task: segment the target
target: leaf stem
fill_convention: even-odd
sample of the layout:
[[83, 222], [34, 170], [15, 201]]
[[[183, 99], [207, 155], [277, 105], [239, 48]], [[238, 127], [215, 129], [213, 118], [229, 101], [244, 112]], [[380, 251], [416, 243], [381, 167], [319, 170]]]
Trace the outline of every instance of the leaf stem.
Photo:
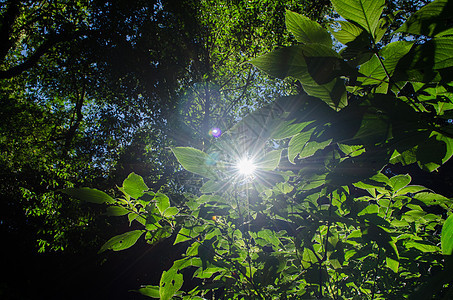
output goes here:
[[[385, 73], [387, 78], [388, 78], [389, 84], [395, 86], [401, 93], [401, 88], [393, 81], [389, 73], [384, 64], [382, 59], [379, 54], [377, 50], [374, 53], [378, 60]], [[417, 112], [422, 112], [415, 102], [413, 98], [409, 97], [408, 98]], [[375, 47], [376, 49], [376, 46]]]

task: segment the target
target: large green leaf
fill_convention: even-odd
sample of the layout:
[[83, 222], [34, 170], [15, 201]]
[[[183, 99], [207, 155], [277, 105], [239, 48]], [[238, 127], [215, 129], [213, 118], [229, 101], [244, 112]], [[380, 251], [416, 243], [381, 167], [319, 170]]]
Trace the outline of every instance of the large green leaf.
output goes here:
[[131, 212], [131, 211], [122, 206], [109, 206], [106, 211], [106, 215], [109, 216], [122, 216], [127, 214]]
[[433, 39], [431, 43], [434, 43], [434, 60], [433, 69], [439, 69], [448, 68], [453, 66], [453, 55], [452, 51], [453, 47], [453, 37], [449, 36], [450, 37], [442, 37]]
[[175, 147], [171, 149], [178, 161], [186, 170], [199, 175], [212, 179], [216, 179], [217, 177], [212, 164], [207, 164], [213, 160], [209, 155], [197, 149], [189, 147]]
[[290, 141], [288, 147], [288, 158], [291, 163], [294, 163], [294, 160], [297, 156], [302, 150], [306, 143], [309, 141], [314, 129], [310, 129], [312, 130], [302, 132], [294, 136]]
[[287, 11], [286, 14], [286, 24], [287, 28], [295, 37], [298, 42], [306, 44], [314, 43], [315, 44], [323, 44], [329, 47], [333, 46], [332, 45], [332, 41], [330, 35], [322, 26], [306, 17], [295, 12]]
[[251, 63], [260, 69], [272, 76], [282, 79], [289, 76], [296, 78], [302, 81], [308, 81], [312, 80], [308, 72], [304, 54], [303, 53], [303, 45], [297, 45], [278, 49], [258, 57], [252, 60]]
[[270, 137], [272, 139], [283, 139], [291, 137], [299, 133], [307, 126], [313, 122], [313, 121], [291, 124], [293, 122], [284, 122], [282, 121], [280, 125], [273, 131]]
[[99, 190], [95, 189], [88, 188], [84, 187], [86, 188], [69, 188], [63, 189], [60, 191], [70, 196], [79, 200], [98, 204], [107, 203], [114, 203], [115, 201], [114, 199], [105, 193]]
[[343, 79], [337, 78], [331, 82], [326, 84], [321, 85], [317, 85], [303, 84], [303, 88], [307, 94], [321, 99], [333, 109], [338, 110], [344, 108], [348, 104], [346, 90]]
[[366, 77], [364, 78], [357, 78], [361, 81], [363, 85], [374, 84], [379, 84], [386, 81], [388, 84], [389, 80], [386, 75], [392, 76], [395, 69], [397, 65], [399, 60], [409, 52], [414, 42], [397, 41], [389, 44], [382, 49], [379, 54], [382, 58], [382, 64], [378, 57], [374, 56], [367, 62], [360, 66], [360, 73]]
[[[436, 70], [451, 68], [453, 67], [453, 54], [451, 50], [453, 47], [453, 37], [450, 36], [446, 37], [437, 37], [423, 43], [412, 48], [404, 57], [400, 59], [395, 70], [394, 81], [413, 81], [429, 83], [430, 82], [438, 82], [440, 79]], [[447, 73], [446, 80], [450, 81], [452, 76]]]
[[272, 76], [279, 78], [284, 78], [289, 76], [299, 80], [307, 94], [321, 99], [334, 109], [340, 109], [346, 106], [347, 102], [345, 85], [342, 79], [337, 77], [343, 75], [350, 75], [354, 70], [348, 67], [339, 54], [328, 47], [320, 44], [307, 44], [294, 46], [278, 49], [252, 60], [251, 63]]
[[123, 250], [129, 248], [135, 244], [140, 237], [145, 231], [143, 230], [135, 230], [133, 231], [127, 232], [123, 234], [113, 237], [106, 242], [101, 248], [98, 253], [105, 252], [103, 251], [109, 250], [118, 251]]
[[442, 253], [445, 255], [452, 255], [453, 253], [453, 215], [450, 215], [445, 222], [442, 228], [441, 237], [441, 245]]
[[344, 21], [338, 21], [341, 27], [341, 29], [337, 31], [331, 30], [331, 32], [336, 39], [342, 44], [346, 44], [353, 41], [362, 34], [363, 31], [364, 30], [350, 22]]
[[331, 0], [332, 3], [335, 9], [341, 16], [350, 21], [352, 21], [364, 28], [367, 32], [368, 31], [374, 38], [376, 29], [379, 23], [379, 19], [382, 13], [385, 4], [385, 0]]
[[169, 271], [164, 271], [161, 276], [159, 293], [160, 297], [161, 300], [170, 300], [175, 294], [182, 286], [183, 282], [183, 275], [179, 273], [178, 274], [178, 269], [173, 267], [168, 270]]
[[282, 150], [274, 150], [265, 154], [257, 163], [257, 167], [259, 170], [270, 171], [275, 170], [278, 166], [280, 161]]
[[304, 84], [316, 85], [325, 83], [331, 81], [337, 76], [349, 74], [352, 70], [347, 68], [340, 55], [329, 47], [319, 44], [306, 44], [293, 46], [277, 49], [252, 60], [251, 63], [272, 76], [279, 78], [284, 78], [290, 76], [299, 80]]
[[322, 142], [314, 141], [310, 141], [307, 143], [305, 145], [302, 150], [299, 154], [299, 158], [302, 159], [309, 157], [313, 155], [319, 150], [321, 150], [328, 146], [331, 143], [332, 139], [327, 139], [329, 140], [321, 141]]
[[167, 196], [164, 194], [160, 193], [156, 193], [155, 197], [156, 205], [160, 213], [163, 214], [166, 209], [170, 207], [170, 202], [168, 196]]
[[393, 192], [396, 192], [407, 186], [411, 181], [411, 176], [407, 174], [403, 175], [398, 175], [394, 176], [389, 179], [389, 183], [393, 190]]
[[146, 296], [159, 299], [160, 297], [159, 291], [159, 287], [158, 286], [154, 286], [148, 285], [139, 289], [138, 292], [143, 295]]
[[144, 195], [144, 192], [148, 190], [148, 188], [144, 181], [142, 177], [134, 173], [132, 173], [124, 180], [123, 185], [123, 192], [124, 192], [129, 195], [133, 198], [137, 199]]
[[438, 36], [449, 35], [453, 33], [453, 29], [451, 23], [453, 11], [453, 2], [450, 0], [436, 0], [426, 5], [409, 17], [409, 19], [395, 32], [403, 32], [417, 35], [434, 36]]
[[391, 257], [387, 256], [386, 259], [386, 264], [388, 268], [390, 268], [393, 272], [398, 273], [399, 263], [399, 261]]

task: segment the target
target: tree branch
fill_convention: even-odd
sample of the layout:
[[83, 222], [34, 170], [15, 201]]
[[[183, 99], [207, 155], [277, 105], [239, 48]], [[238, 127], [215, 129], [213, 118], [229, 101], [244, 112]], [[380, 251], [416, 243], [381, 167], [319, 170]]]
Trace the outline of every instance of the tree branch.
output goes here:
[[82, 109], [84, 101], [85, 95], [85, 84], [83, 84], [81, 93], [77, 95], [76, 104], [74, 114], [71, 120], [71, 124], [65, 138], [65, 148], [68, 149], [70, 145], [83, 118]]
[[71, 34], [67, 34], [49, 35], [47, 39], [37, 48], [33, 54], [28, 57], [25, 61], [9, 69], [4, 71], [0, 71], [0, 79], [9, 79], [19, 75], [36, 65], [40, 58], [46, 54], [49, 50], [51, 48], [57, 44], [60, 43], [72, 40], [77, 37], [83, 35], [87, 33], [85, 30], [81, 30]]
[[4, 62], [6, 56], [9, 51], [13, 46], [13, 42], [11, 38], [12, 36], [12, 28], [19, 13], [19, 1], [17, 0], [10, 1], [7, 9], [2, 18], [0, 25], [0, 45], [2, 45], [0, 48], [0, 62]]

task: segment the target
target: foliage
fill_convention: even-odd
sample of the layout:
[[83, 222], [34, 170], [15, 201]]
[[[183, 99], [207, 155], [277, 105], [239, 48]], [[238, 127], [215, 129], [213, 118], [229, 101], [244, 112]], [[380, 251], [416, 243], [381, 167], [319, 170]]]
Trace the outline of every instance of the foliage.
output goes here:
[[[209, 130], [216, 125], [224, 131], [244, 113], [269, 101], [273, 96], [287, 93], [294, 86], [260, 76], [246, 60], [271, 49], [274, 44], [287, 45], [293, 39], [284, 29], [284, 12], [286, 7], [298, 11], [310, 9], [311, 1], [206, 1], [180, 0], [148, 1], [142, 0], [50, 1], [9, 0], [0, 2], [0, 75], [1, 85], [0, 156], [2, 191], [1, 197], [9, 200], [2, 203], [0, 230], [7, 233], [27, 232], [31, 243], [38, 241], [40, 250], [59, 250], [69, 247], [68, 233], [92, 229], [93, 216], [85, 213], [76, 202], [70, 202], [53, 191], [64, 186], [97, 186], [107, 190], [132, 171], [139, 172], [154, 189], [162, 187], [170, 196], [199, 186], [186, 172], [174, 172], [177, 162], [165, 147], [177, 145], [188, 145], [203, 149], [210, 143]], [[325, 13], [329, 7], [311, 7], [312, 16], [317, 17]], [[83, 240], [71, 242], [78, 247]], [[260, 85], [259, 91], [251, 88]]]
[[[281, 78], [290, 76], [300, 81], [306, 94], [283, 97], [245, 117], [204, 151], [188, 147], [173, 147], [172, 151], [184, 169], [206, 178], [198, 195], [186, 195], [187, 201], [174, 207], [166, 195], [150, 192], [139, 175], [131, 174], [120, 189], [123, 194], [106, 208], [110, 215], [127, 216], [130, 222], [141, 224], [141, 228], [110, 239], [100, 250], [129, 248], [144, 234], [149, 244], [172, 235], [175, 244], [187, 243], [187, 252], [162, 275], [159, 286], [144, 286], [138, 292], [154, 298], [200, 299], [209, 295], [229, 299], [310, 299], [315, 298], [350, 299], [385, 299], [447, 297], [453, 292], [451, 271], [452, 201], [420, 185], [411, 185], [411, 178], [407, 173], [388, 177], [382, 170], [388, 164], [417, 165], [427, 171], [437, 170], [453, 155], [451, 121], [452, 116], [451, 73], [453, 66], [451, 52], [451, 23], [445, 23], [442, 16], [451, 16], [451, 2], [438, 0], [425, 6], [407, 20], [396, 32], [407, 34], [403, 40], [384, 43], [380, 39], [385, 35], [386, 21], [380, 17], [385, 7], [385, 1], [359, 0], [336, 0], [331, 2], [342, 18], [330, 32], [337, 41], [331, 41], [326, 30], [306, 17], [288, 11], [286, 17], [287, 26], [300, 44], [277, 49], [250, 62], [273, 76]], [[257, 170], [251, 175], [240, 174], [237, 162], [245, 157], [254, 161]], [[182, 291], [183, 278], [189, 274], [202, 282], [190, 291]], [[65, 190], [69, 194], [79, 193], [99, 193], [94, 190]], [[337, 52], [331, 47], [343, 43]]]

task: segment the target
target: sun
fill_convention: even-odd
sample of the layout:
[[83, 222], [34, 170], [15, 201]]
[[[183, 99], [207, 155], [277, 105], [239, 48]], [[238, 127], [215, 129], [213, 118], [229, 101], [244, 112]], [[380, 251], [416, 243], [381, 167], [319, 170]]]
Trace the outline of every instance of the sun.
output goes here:
[[236, 168], [241, 175], [248, 176], [252, 175], [255, 171], [256, 170], [256, 166], [252, 159], [251, 159], [247, 157], [244, 157], [238, 161], [236, 165]]

